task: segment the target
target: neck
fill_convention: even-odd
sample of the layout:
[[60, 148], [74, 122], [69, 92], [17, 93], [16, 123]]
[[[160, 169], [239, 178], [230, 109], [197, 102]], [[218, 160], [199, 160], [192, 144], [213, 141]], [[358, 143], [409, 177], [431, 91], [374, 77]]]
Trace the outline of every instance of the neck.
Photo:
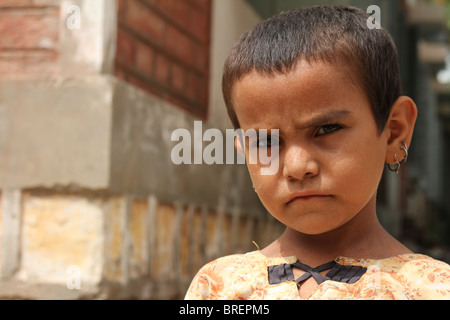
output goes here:
[[406, 253], [410, 251], [389, 235], [379, 222], [375, 211], [375, 196], [364, 209], [351, 220], [342, 226], [329, 232], [317, 235], [311, 235], [302, 233], [288, 227], [283, 235], [270, 246], [264, 249], [262, 253], [271, 256], [290, 256], [295, 255], [303, 262], [312, 266], [316, 266], [332, 260], [339, 256], [343, 256], [355, 258], [362, 258], [381, 259], [390, 257], [396, 255]]

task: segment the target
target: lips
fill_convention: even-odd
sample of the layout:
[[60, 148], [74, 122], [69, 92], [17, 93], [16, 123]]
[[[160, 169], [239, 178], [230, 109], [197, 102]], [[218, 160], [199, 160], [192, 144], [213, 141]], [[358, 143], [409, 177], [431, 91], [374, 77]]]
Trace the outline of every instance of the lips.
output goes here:
[[329, 197], [329, 195], [327, 195], [317, 192], [304, 192], [300, 193], [295, 193], [291, 195], [290, 196], [286, 204], [288, 205], [294, 202], [299, 201], [306, 201], [323, 198]]

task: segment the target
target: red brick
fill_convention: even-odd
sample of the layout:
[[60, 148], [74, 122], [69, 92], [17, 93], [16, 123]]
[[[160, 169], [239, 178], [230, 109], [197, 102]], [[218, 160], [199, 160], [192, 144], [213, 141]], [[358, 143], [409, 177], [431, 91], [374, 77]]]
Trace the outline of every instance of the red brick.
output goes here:
[[189, 0], [187, 1], [195, 5], [196, 7], [200, 9], [204, 12], [208, 13], [210, 11], [211, 5], [211, 0]]
[[[127, 70], [125, 75], [123, 71], [118, 74], [122, 78], [127, 78], [129, 82], [174, 104], [197, 115], [206, 115], [208, 99], [209, 63], [210, 21], [211, 0], [119, 0], [119, 4], [122, 8], [119, 14], [120, 28], [118, 40], [118, 70]], [[142, 75], [150, 76], [148, 82]]]
[[200, 101], [200, 94], [202, 86], [202, 79], [195, 75], [190, 74], [188, 77], [187, 90], [187, 96], [192, 100], [198, 102]]
[[43, 48], [42, 41], [54, 43], [56, 47], [58, 40], [58, 30], [59, 18], [57, 10], [43, 10], [37, 9], [35, 10], [9, 10], [0, 12], [0, 48], [15, 49], [38, 49]]
[[29, 6], [33, 4], [33, 1], [31, 0], [0, 0], [0, 7], [16, 7], [25, 6]]
[[159, 42], [163, 42], [165, 37], [165, 33], [166, 25], [165, 21], [155, 13], [147, 7], [137, 0], [127, 0], [126, 23], [136, 31], [146, 36], [151, 38], [155, 41]]
[[155, 7], [156, 7], [167, 16], [171, 17], [175, 17], [173, 13], [177, 10], [175, 9], [176, 3], [180, 0], [153, 0], [152, 2]]
[[135, 42], [136, 40], [123, 30], [119, 28], [118, 32], [117, 41], [117, 50], [116, 59], [121, 62], [126, 63], [128, 64], [133, 62], [135, 59], [136, 50], [135, 47]]
[[184, 1], [177, 1], [174, 3], [176, 3], [172, 17], [177, 24], [181, 27], [186, 29], [186, 28], [190, 29], [190, 27], [193, 17], [193, 13], [195, 10], [190, 6], [188, 2]]
[[139, 71], [144, 73], [149, 76], [151, 76], [153, 72], [154, 54], [153, 50], [149, 47], [145, 45], [142, 43], [136, 43], [136, 51], [135, 66]]
[[155, 58], [155, 66], [154, 75], [156, 80], [160, 83], [164, 85], [168, 84], [170, 72], [170, 66], [169, 61], [164, 55], [158, 54]]
[[158, 95], [158, 94], [151, 85], [141, 79], [131, 75], [128, 75], [128, 83], [129, 83], [139, 88], [140, 89], [153, 94]]
[[181, 67], [175, 64], [173, 64], [171, 70], [171, 86], [176, 90], [182, 92], [184, 92], [186, 87], [187, 75], [186, 71]]
[[41, 51], [31, 52], [24, 50], [18, 51], [14, 51], [0, 52], [0, 77], [7, 77], [19, 79], [45, 77], [55, 77], [59, 72], [57, 61], [60, 55], [53, 51]]
[[[203, 81], [202, 86], [200, 92], [200, 106], [205, 107], [207, 107], [209, 102], [209, 77], [206, 77]], [[207, 111], [206, 109], [205, 111]]]
[[33, 5], [38, 6], [55, 6], [59, 7], [60, 6], [62, 1], [60, 0], [32, 0]]
[[118, 17], [123, 17], [125, 14], [127, 10], [127, 4], [129, 0], [118, 0], [117, 7], [117, 13]]
[[197, 38], [201, 43], [205, 44], [209, 43], [210, 27], [209, 18], [210, 20], [209, 14], [195, 10], [192, 11], [193, 17], [190, 29], [191, 34]]
[[197, 44], [195, 45], [194, 46], [194, 58], [191, 63], [195, 68], [206, 73], [208, 72], [209, 68], [209, 50], [206, 49], [209, 47], [201, 46]]
[[191, 22], [193, 9], [191, 4], [187, 1], [183, 0], [155, 0], [154, 2], [159, 11], [163, 13], [164, 16], [169, 19], [179, 27], [184, 28], [189, 28]]
[[177, 57], [183, 61], [188, 64], [192, 64], [193, 52], [193, 42], [185, 35], [173, 26], [169, 26], [167, 30], [166, 45], [166, 49]]

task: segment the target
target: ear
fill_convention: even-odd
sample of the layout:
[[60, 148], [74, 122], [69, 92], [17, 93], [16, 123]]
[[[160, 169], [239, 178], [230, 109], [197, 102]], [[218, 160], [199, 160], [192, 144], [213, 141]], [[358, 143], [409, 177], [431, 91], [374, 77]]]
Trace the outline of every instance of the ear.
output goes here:
[[396, 163], [394, 154], [397, 154], [397, 159], [400, 161], [405, 153], [400, 148], [405, 142], [409, 149], [417, 116], [417, 108], [414, 102], [411, 98], [404, 96], [400, 96], [393, 105], [385, 128], [388, 138], [385, 162], [392, 164]]

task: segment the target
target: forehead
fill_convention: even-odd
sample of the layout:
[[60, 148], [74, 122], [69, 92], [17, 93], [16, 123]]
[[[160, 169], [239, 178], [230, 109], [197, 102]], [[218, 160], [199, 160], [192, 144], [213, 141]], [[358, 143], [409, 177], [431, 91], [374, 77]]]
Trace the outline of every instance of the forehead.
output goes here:
[[332, 111], [331, 109], [344, 107], [349, 108], [349, 104], [354, 105], [364, 103], [370, 108], [367, 96], [355, 83], [355, 74], [351, 74], [351, 69], [347, 67], [324, 62], [314, 62], [310, 63], [301, 59], [293, 70], [285, 74], [267, 75], [254, 71], [245, 76], [234, 85], [232, 96], [232, 102], [241, 126], [245, 126], [245, 123], [253, 122], [260, 117], [266, 118], [270, 115], [283, 117], [287, 120], [295, 113], [296, 117], [323, 112]]

